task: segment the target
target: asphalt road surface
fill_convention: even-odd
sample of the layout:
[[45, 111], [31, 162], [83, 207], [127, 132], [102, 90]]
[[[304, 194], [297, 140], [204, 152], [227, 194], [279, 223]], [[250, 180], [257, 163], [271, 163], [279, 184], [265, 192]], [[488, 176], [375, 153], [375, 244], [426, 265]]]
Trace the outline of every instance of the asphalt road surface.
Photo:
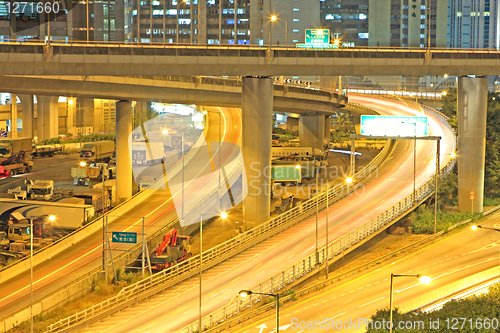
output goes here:
[[[203, 315], [207, 315], [227, 304], [236, 296], [239, 290], [252, 288], [277, 273], [295, 264], [315, 251], [315, 218], [314, 216], [272, 238], [259, 244], [239, 255], [226, 261], [203, 274], [202, 290], [202, 307]], [[334, 240], [356, 228], [384, 211], [413, 191], [413, 143], [411, 139], [398, 142], [388, 161], [379, 171], [378, 178], [371, 181], [356, 193], [329, 207], [329, 239]], [[142, 303], [138, 306], [125, 310], [89, 327], [81, 332], [175, 332], [198, 319], [199, 286], [198, 279], [190, 279]], [[435, 174], [436, 142], [424, 141], [417, 146], [416, 184], [417, 188]], [[396, 115], [421, 115], [421, 110], [416, 110], [393, 101], [350, 95], [350, 100], [379, 110], [381, 114]], [[441, 144], [441, 166], [445, 165], [450, 158], [449, 154], [455, 150], [453, 134], [439, 122], [429, 117], [430, 134], [444, 137]], [[324, 246], [325, 232], [325, 210], [319, 215], [319, 247]]]

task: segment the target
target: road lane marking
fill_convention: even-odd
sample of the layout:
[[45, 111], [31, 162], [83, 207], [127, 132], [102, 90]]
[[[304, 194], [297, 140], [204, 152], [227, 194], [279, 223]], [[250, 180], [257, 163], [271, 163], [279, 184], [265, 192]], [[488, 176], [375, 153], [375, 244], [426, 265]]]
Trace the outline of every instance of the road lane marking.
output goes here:
[[240, 276], [234, 279], [229, 283], [231, 283], [239, 279], [240, 278], [242, 277]]
[[343, 313], [337, 315], [333, 317], [330, 318], [333, 319], [342, 315], [346, 313], [347, 312], [343, 312]]
[[379, 298], [364, 304], [359, 306], [359, 308], [369, 304], [373, 303], [377, 301], [385, 298], [385, 296]]

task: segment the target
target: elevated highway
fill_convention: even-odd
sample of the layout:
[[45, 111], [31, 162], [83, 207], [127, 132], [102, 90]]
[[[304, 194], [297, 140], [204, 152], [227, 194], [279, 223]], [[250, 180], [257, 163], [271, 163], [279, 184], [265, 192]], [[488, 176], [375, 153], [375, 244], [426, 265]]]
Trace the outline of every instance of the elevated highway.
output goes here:
[[[203, 312], [206, 317], [222, 306], [228, 304], [240, 289], [255, 287], [314, 252], [315, 245], [315, 220], [314, 216], [270, 239], [269, 239], [209, 270], [203, 276]], [[389, 157], [387, 163], [378, 171], [380, 176], [363, 187], [362, 193], [358, 192], [329, 207], [329, 239], [339, 239], [395, 204], [400, 198], [409, 195], [413, 189], [413, 163], [411, 158], [413, 149], [412, 141], [399, 141]], [[148, 330], [152, 332], [177, 331], [197, 319], [198, 289], [198, 281], [190, 280], [143, 302], [138, 306], [125, 310], [82, 331], [87, 332], [123, 332]], [[418, 144], [417, 173], [417, 187], [425, 183], [435, 172], [435, 144], [424, 142]], [[355, 101], [369, 106], [384, 114], [405, 115], [421, 115], [422, 110], [417, 110], [394, 101], [380, 100], [356, 96], [349, 96]], [[455, 148], [455, 138], [450, 129], [430, 114], [426, 114], [429, 118], [432, 135], [443, 136], [440, 161], [444, 166], [450, 159], [450, 154]], [[324, 211], [320, 214], [319, 225], [319, 247], [324, 246], [325, 232], [325, 217]]]
[[112, 75], [116, 76], [131, 75], [203, 75], [226, 76], [304, 76], [395, 75], [458, 75], [500, 75], [500, 52], [493, 50], [442, 49], [369, 48], [326, 50], [317, 50], [274, 47], [270, 49], [251, 46], [207, 46], [159, 44], [81, 43], [62, 43], [52, 42], [50, 46], [40, 42], [24, 42], [20, 43], [0, 43], [0, 75]]

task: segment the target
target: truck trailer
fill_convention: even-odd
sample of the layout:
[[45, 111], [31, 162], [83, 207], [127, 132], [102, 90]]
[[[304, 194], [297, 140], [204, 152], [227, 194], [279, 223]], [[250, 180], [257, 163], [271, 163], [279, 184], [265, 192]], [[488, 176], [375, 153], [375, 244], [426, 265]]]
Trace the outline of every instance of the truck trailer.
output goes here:
[[297, 185], [302, 182], [301, 174], [301, 170], [300, 166], [292, 165], [273, 165], [271, 169], [271, 177], [274, 183], [281, 183], [286, 185], [297, 184]]
[[115, 152], [115, 141], [99, 141], [97, 142], [85, 143], [80, 153], [80, 158], [88, 164], [96, 163], [101, 162], [109, 163], [111, 160]]
[[132, 142], [132, 150], [131, 154], [132, 158], [132, 165], [151, 165], [155, 164], [160, 163], [165, 156], [163, 143], [159, 142], [148, 142], [150, 143], [142, 142]]
[[3, 137], [0, 141], [0, 161], [7, 159], [13, 155], [19, 152], [23, 151], [31, 156], [33, 152], [33, 144], [31, 138], [19, 138], [15, 139], [9, 138], [9, 139]]

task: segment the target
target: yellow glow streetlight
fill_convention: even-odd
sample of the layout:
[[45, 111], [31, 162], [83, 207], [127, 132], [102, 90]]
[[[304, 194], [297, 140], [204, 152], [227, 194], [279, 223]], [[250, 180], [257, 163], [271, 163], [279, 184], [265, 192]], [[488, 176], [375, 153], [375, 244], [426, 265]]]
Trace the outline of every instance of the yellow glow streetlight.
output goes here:
[[271, 21], [276, 21], [277, 19], [278, 18], [274, 15], [271, 16]]
[[474, 225], [470, 228], [473, 230], [477, 230], [478, 227], [475, 225]]
[[429, 284], [431, 282], [431, 278], [428, 276], [421, 276], [419, 279], [421, 284]]
[[165, 129], [161, 132], [164, 134], [168, 134], [169, 132], [169, 131]]
[[340, 44], [340, 40], [339, 39], [335, 39], [334, 42], [334, 44], [339, 45]]
[[297, 169], [301, 169], [301, 166], [299, 165], [295, 165], [296, 170]]
[[446, 96], [447, 94], [447, 92], [446, 91], [442, 91], [441, 95], [442, 93], [442, 96]]
[[225, 212], [221, 214], [220, 217], [224, 219], [228, 217], [228, 214]]
[[269, 296], [271, 296], [276, 298], [276, 331], [274, 332], [278, 333], [280, 332], [279, 321], [279, 308], [280, 306], [279, 301], [279, 297], [280, 297], [279, 293], [274, 294], [270, 293], [263, 293], [253, 292], [250, 290], [241, 290], [238, 294], [242, 297], [246, 297], [253, 294]]
[[80, 166], [84, 167], [88, 164], [84, 161], [81, 161], [80, 164]]
[[50, 215], [49, 218], [50, 221], [54, 221], [56, 218], [56, 216], [54, 215]]
[[346, 183], [348, 183], [348, 184], [352, 182], [352, 178], [351, 177], [347, 177], [346, 179]]
[[69, 99], [68, 103], [69, 105], [73, 105], [74, 103], [75, 102], [71, 99]]
[[448, 76], [448, 74], [444, 74], [444, 76], [442, 77], [447, 78]]
[[456, 153], [454, 152], [453, 152], [449, 155], [453, 158], [457, 157], [456, 156]]
[[202, 113], [205, 115], [209, 114], [208, 113], [207, 109], [206, 111], [205, 109]]

